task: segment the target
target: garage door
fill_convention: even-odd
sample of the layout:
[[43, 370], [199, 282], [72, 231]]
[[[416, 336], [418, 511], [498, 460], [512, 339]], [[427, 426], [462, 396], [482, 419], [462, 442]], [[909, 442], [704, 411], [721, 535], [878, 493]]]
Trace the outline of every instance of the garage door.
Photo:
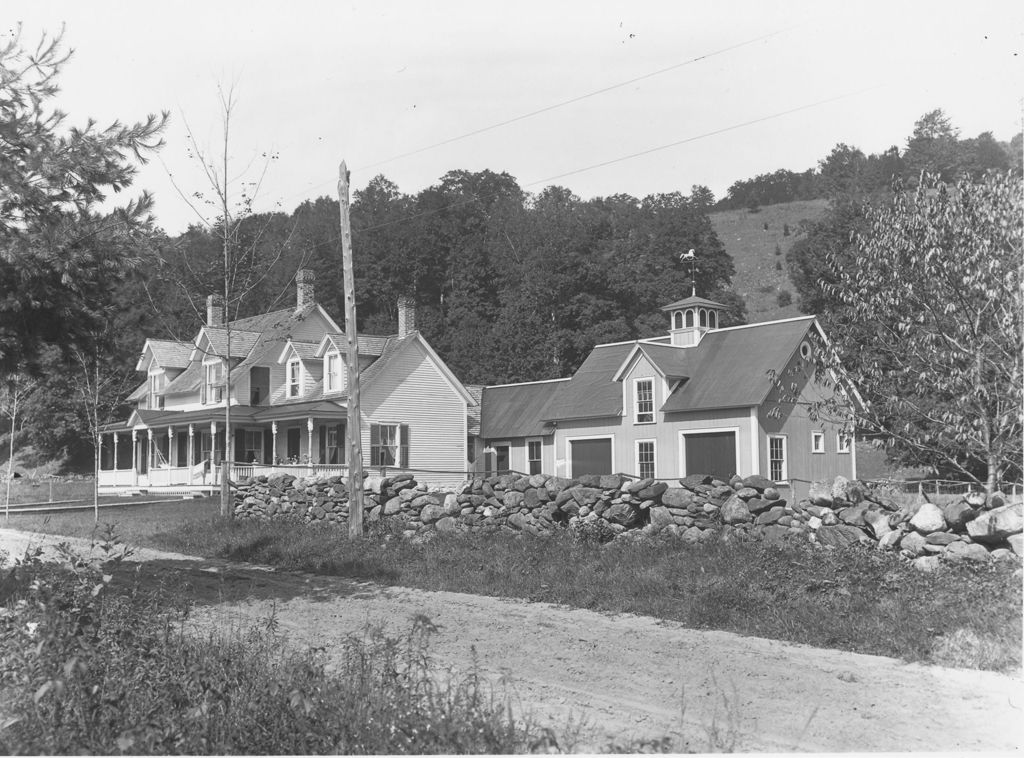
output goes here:
[[612, 439], [589, 439], [570, 441], [571, 475], [577, 477], [586, 474], [612, 474]]
[[686, 475], [701, 474], [708, 474], [727, 481], [732, 475], [737, 473], [736, 450], [736, 433], [732, 431], [720, 432], [684, 434], [685, 458]]

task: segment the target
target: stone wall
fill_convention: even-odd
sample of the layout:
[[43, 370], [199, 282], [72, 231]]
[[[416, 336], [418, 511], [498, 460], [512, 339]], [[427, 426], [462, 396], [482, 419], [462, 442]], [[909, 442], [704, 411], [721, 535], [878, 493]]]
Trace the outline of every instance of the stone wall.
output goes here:
[[[882, 491], [842, 477], [812, 485], [807, 499], [789, 503], [768, 479], [755, 475], [726, 482], [699, 475], [685, 477], [675, 486], [652, 480], [631, 480], [616, 476], [585, 476], [572, 480], [544, 475], [479, 478], [467, 481], [456, 492], [430, 492], [408, 473], [384, 479], [368, 478], [364, 485], [367, 524], [384, 520], [410, 538], [430, 531], [455, 532], [484, 528], [544, 535], [561, 528], [591, 529], [613, 538], [632, 538], [668, 533], [689, 542], [746, 537], [780, 541], [798, 538], [831, 547], [861, 542], [886, 550], [899, 550], [923, 569], [933, 568], [940, 560], [988, 560], [1022, 555], [1022, 503], [1005, 503], [1001, 496], [972, 495], [941, 507], [928, 503], [913, 506], [899, 505]], [[304, 479], [278, 474], [241, 481], [235, 493], [235, 518], [242, 520], [284, 520], [302, 524], [347, 524], [348, 502], [346, 483], [339, 477]]]

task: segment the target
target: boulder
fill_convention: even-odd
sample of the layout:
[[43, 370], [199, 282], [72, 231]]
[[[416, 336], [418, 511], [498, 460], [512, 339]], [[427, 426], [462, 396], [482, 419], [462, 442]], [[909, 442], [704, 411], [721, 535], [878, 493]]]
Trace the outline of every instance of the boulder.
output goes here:
[[576, 483], [573, 480], [560, 477], [550, 477], [545, 483], [545, 488], [550, 496], [555, 497], [564, 490]]
[[586, 474], [579, 477], [579, 482], [582, 486], [594, 488], [600, 488], [601, 484], [601, 476], [594, 474]]
[[520, 513], [512, 513], [507, 520], [508, 525], [521, 532], [526, 526], [526, 517]]
[[511, 509], [517, 509], [522, 506], [525, 499], [524, 493], [513, 489], [505, 492], [502, 500], [504, 507]]
[[668, 486], [665, 482], [654, 482], [649, 486], [636, 492], [635, 495], [642, 500], [648, 500], [657, 498], [660, 496], [667, 490]]
[[733, 524], [749, 522], [752, 520], [752, 516], [745, 502], [734, 493], [721, 507], [720, 513], [723, 523], [728, 524]]
[[761, 493], [765, 492], [768, 489], [772, 489], [774, 483], [770, 480], [760, 475], [752, 475], [742, 479], [742, 485], [745, 487], [752, 488]]
[[1019, 556], [1024, 555], [1024, 535], [1020, 534], [1016, 534], [1007, 538], [1007, 542], [1015, 555]]
[[693, 502], [693, 493], [689, 490], [682, 487], [669, 487], [662, 493], [661, 500], [662, 504], [669, 507], [680, 508], [684, 508], [688, 505]]
[[866, 522], [864, 516], [869, 506], [866, 502], [856, 505], [841, 509], [837, 514], [842, 523], [855, 526], [865, 526]]
[[967, 534], [976, 542], [993, 544], [1004, 541], [1010, 536], [1021, 533], [1024, 526], [1024, 504], [1018, 502], [981, 513], [978, 517], [967, 523]]
[[917, 570], [927, 573], [933, 572], [940, 568], [940, 558], [937, 556], [923, 556], [914, 559], [910, 564]]
[[950, 503], [942, 507], [943, 516], [947, 523], [950, 529], [959, 532], [963, 532], [966, 528], [967, 523], [973, 520], [977, 517], [979, 512], [966, 501], [962, 500]]
[[691, 474], [679, 480], [681, 486], [693, 490], [695, 487], [703, 485], [709, 485], [712, 480], [711, 476], [703, 474]]
[[893, 530], [884, 534], [878, 538], [877, 549], [884, 550], [895, 549], [899, 544], [903, 533], [897, 530]]
[[631, 494], [636, 493], [652, 485], [656, 481], [650, 477], [629, 482], [629, 483], [622, 485], [622, 491], [627, 492]]
[[461, 504], [458, 501], [458, 497], [453, 493], [447, 493], [444, 500], [443, 507], [446, 514], [450, 516], [457, 515], [461, 512], [462, 508]]
[[538, 488], [545, 487], [549, 477], [544, 474], [535, 474], [529, 477], [529, 485], [533, 488]]
[[815, 481], [811, 483], [808, 495], [808, 499], [813, 505], [822, 506], [831, 506], [834, 501], [832, 494], [832, 489], [831, 482], [821, 481]]
[[850, 480], [840, 475], [835, 478], [832, 484], [831, 491], [833, 501], [840, 501], [856, 505], [864, 499], [864, 488], [861, 483], [855, 480]]
[[440, 532], [445, 532], [449, 533], [457, 531], [457, 522], [452, 516], [446, 516], [436, 521], [435, 526], [436, 530]]
[[754, 497], [746, 502], [748, 510], [753, 514], [759, 514], [773, 507], [782, 507], [777, 505], [778, 501], [774, 502], [757, 497]]
[[383, 512], [384, 515], [389, 516], [393, 515], [401, 511], [403, 503], [402, 499], [396, 496], [386, 501], [384, 505]]
[[931, 503], [924, 503], [917, 512], [910, 520], [910, 525], [917, 531], [925, 535], [946, 529], [946, 523], [941, 510], [935, 505]]
[[962, 541], [957, 541], [949, 545], [945, 550], [943, 554], [944, 559], [952, 561], [960, 561], [987, 562], [991, 560], [991, 556], [984, 546], [974, 543]]
[[901, 550], [912, 556], [916, 556], [920, 554], [924, 551], [925, 539], [922, 535], [917, 532], [909, 532], [904, 535], [899, 544]]
[[960, 540], [956, 535], [949, 532], [933, 532], [927, 535], [926, 540], [926, 544], [945, 546]]
[[446, 515], [444, 509], [439, 505], [433, 502], [425, 505], [423, 507], [419, 514], [420, 520], [425, 524], [433, 523], [441, 519]]
[[673, 516], [667, 508], [663, 506], [650, 507], [650, 523], [656, 527], [661, 528], [673, 524]]
[[600, 480], [599, 487], [604, 490], [618, 490], [622, 483], [622, 478], [618, 475], [612, 474], [610, 475], [601, 475]]
[[539, 506], [541, 501], [538, 489], [534, 488], [529, 488], [524, 493], [524, 505], [531, 510]]
[[736, 495], [745, 501], [747, 501], [758, 496], [759, 494], [758, 490], [754, 488], [745, 486], [736, 490]]
[[735, 494], [733, 489], [726, 484], [722, 483], [714, 486], [709, 494], [711, 498], [717, 499], [723, 502]]
[[625, 526], [635, 520], [633, 510], [630, 506], [623, 503], [619, 503], [609, 506], [602, 515], [605, 519], [611, 523]]
[[817, 539], [820, 544], [839, 547], [854, 544], [866, 538], [866, 536], [862, 530], [854, 526], [843, 524], [828, 526], [822, 526], [817, 531]]
[[772, 507], [771, 509], [758, 515], [754, 522], [757, 525], [770, 525], [775, 523], [786, 515], [785, 509], [781, 507]]
[[419, 509], [429, 505], [441, 506], [441, 502], [439, 499], [431, 495], [422, 495], [414, 497], [411, 502], [411, 506], [415, 509]]
[[774, 487], [769, 486], [765, 488], [762, 493], [762, 497], [766, 500], [773, 501], [780, 499], [781, 495], [779, 491]]
[[862, 519], [873, 534], [876, 539], [880, 539], [892, 531], [889, 521], [889, 514], [875, 508], [869, 508], [862, 512]]
[[831, 508], [823, 508], [820, 517], [823, 526], [834, 526], [840, 523], [838, 516]]

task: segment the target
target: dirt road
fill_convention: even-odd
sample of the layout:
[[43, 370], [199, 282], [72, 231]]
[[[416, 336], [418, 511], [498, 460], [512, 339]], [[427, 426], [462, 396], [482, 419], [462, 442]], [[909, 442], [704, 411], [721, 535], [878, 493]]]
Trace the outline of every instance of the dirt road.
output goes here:
[[[889, 658], [841, 652], [719, 632], [696, 631], [647, 617], [602, 614], [539, 603], [380, 586], [327, 577], [282, 572], [143, 550], [134, 557], [147, 562], [142, 575], [190, 584], [198, 606], [193, 616], [203, 625], [245, 625], [275, 616], [279, 630], [295, 643], [324, 646], [331, 656], [334, 642], [376, 623], [395, 636], [408, 632], [415, 614], [427, 615], [438, 628], [431, 650], [440, 665], [467, 668], [474, 652], [484, 671], [495, 679], [509, 674], [522, 705], [558, 731], [570, 717], [586, 720], [577, 748], [590, 752], [642, 738], [676, 737], [675, 747], [706, 750], [710, 725], [738, 730], [737, 750], [761, 752], [922, 751], [1017, 751], [1024, 743], [1024, 686], [1020, 677], [903, 663]], [[51, 543], [55, 538], [0, 529], [0, 550], [16, 553], [28, 540]]]

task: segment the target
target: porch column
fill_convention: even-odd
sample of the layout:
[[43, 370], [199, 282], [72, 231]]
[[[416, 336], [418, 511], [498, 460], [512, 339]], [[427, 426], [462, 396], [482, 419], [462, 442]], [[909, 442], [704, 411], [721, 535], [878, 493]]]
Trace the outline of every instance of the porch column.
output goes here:
[[177, 453], [174, 441], [174, 430], [173, 426], [168, 426], [167, 432], [168, 440], [168, 466], [173, 467], [179, 465], [177, 459]]
[[277, 448], [277, 442], [278, 426], [277, 421], [272, 421], [271, 429], [272, 433], [272, 465], [276, 464], [278, 459]]
[[308, 441], [307, 446], [307, 460], [311, 465], [313, 462], [313, 442], [312, 442], [314, 426], [314, 422], [312, 417], [307, 417], [307, 435]]
[[148, 468], [148, 474], [152, 477], [152, 471], [154, 467], [155, 459], [154, 443], [153, 445], [154, 438], [153, 429], [151, 428], [147, 430], [148, 436], [149, 461]]
[[137, 430], [133, 429], [131, 434], [132, 444], [132, 485], [138, 485], [138, 449], [137, 438], [138, 440]]
[[113, 463], [112, 468], [115, 472], [117, 470], [118, 462], [118, 441], [119, 433], [114, 431], [113, 436]]
[[211, 428], [211, 441], [210, 464], [210, 484], [214, 484], [217, 482], [216, 449], [216, 441], [217, 421], [211, 421], [210, 430]]
[[190, 423], [188, 427], [187, 460], [186, 465], [189, 469], [189, 483], [192, 484], [193, 482], [191, 473], [194, 459], [194, 425]]

